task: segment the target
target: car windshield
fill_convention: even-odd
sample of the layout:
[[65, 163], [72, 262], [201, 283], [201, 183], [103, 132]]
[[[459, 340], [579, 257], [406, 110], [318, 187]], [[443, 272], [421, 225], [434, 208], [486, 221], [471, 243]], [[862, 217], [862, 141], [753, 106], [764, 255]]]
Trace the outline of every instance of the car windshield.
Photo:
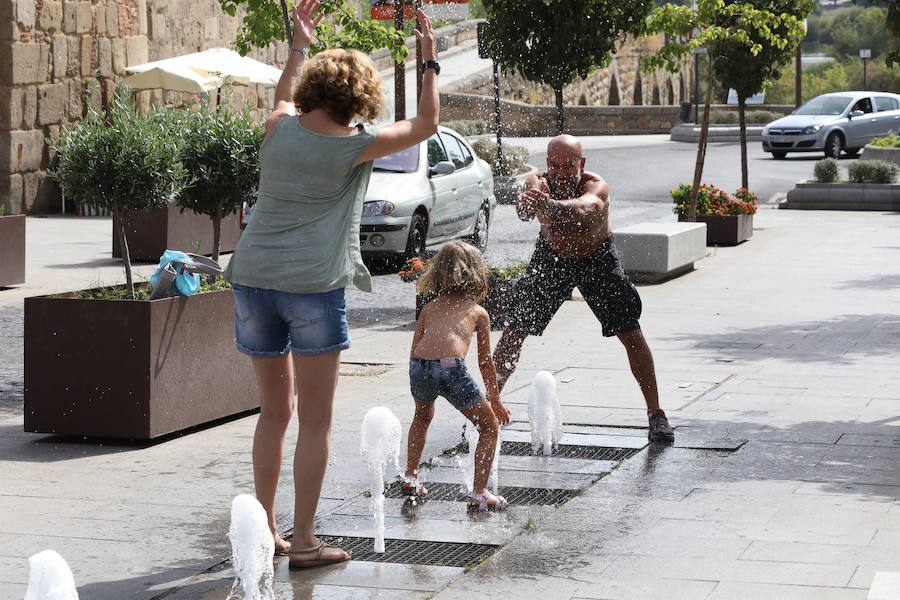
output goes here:
[[412, 172], [417, 170], [419, 158], [419, 146], [417, 145], [384, 157], [379, 158], [374, 161], [374, 169], [383, 171], [402, 172]]
[[811, 100], [796, 110], [793, 114], [800, 115], [840, 115], [853, 99], [853, 96], [820, 96]]

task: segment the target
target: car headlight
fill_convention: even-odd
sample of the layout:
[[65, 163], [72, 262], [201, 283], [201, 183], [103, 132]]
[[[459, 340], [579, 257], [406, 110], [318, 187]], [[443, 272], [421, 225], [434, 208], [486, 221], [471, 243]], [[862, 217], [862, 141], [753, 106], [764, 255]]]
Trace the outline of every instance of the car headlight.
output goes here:
[[803, 129], [803, 133], [806, 134], [812, 134], [817, 132], [822, 128], [822, 124], [816, 124], [807, 127]]
[[394, 205], [388, 201], [373, 201], [369, 202], [365, 202], [363, 206], [362, 213], [363, 216], [378, 216], [391, 214], [394, 209]]

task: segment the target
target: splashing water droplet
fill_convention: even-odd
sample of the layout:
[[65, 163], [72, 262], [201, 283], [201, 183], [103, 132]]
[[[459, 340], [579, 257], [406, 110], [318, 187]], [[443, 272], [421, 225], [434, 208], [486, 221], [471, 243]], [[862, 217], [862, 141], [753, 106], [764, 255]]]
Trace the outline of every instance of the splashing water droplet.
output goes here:
[[46, 550], [29, 557], [29, 579], [25, 597], [25, 600], [78, 600], [79, 596], [76, 589], [73, 576], [66, 561], [55, 550]]
[[232, 502], [231, 523], [228, 536], [231, 541], [233, 562], [236, 577], [227, 600], [237, 599], [239, 590], [243, 592], [242, 600], [272, 600], [274, 596], [273, 588], [274, 570], [272, 558], [274, 554], [274, 538], [268, 527], [268, 521], [265, 510], [255, 497], [248, 494], [242, 494], [235, 497]]
[[540, 371], [535, 376], [529, 393], [528, 414], [532, 429], [532, 447], [534, 455], [540, 453], [546, 456], [551, 456], [553, 448], [558, 446], [562, 431], [562, 421], [560, 407], [556, 389], [556, 382], [554, 376], [549, 371]]

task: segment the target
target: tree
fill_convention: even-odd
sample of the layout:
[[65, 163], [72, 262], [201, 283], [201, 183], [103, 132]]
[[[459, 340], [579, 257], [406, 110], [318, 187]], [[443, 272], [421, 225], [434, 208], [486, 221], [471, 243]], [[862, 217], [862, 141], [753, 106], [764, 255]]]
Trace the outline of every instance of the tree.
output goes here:
[[126, 210], [146, 210], [165, 206], [176, 198], [188, 182], [188, 175], [178, 155], [177, 145], [170, 138], [174, 117], [163, 108], [155, 110], [144, 118], [130, 98], [130, 89], [121, 85], [105, 115], [88, 103], [88, 112], [79, 124], [64, 124], [57, 138], [49, 141], [59, 160], [58, 167], [48, 174], [59, 182], [66, 196], [86, 205], [111, 210], [118, 224], [116, 231], [122, 252], [129, 298], [134, 299], [132, 268], [123, 216]]
[[260, 172], [258, 152], [264, 136], [263, 124], [247, 111], [236, 113], [226, 104], [214, 111], [205, 106], [195, 112], [185, 114], [181, 137], [181, 159], [193, 181], [176, 200], [180, 208], [209, 216], [213, 226], [213, 260], [218, 262], [221, 234], [221, 221], [225, 216], [236, 213], [243, 207], [244, 203], [251, 204], [255, 202]]
[[[402, 38], [393, 27], [374, 20], [357, 18], [352, 4], [348, 6], [348, 0], [321, 0], [321, 12], [326, 18], [318, 24], [315, 40], [310, 49], [310, 55], [323, 50], [335, 48], [357, 49], [367, 53], [386, 46], [396, 62], [401, 63], [406, 59], [407, 49]], [[286, 0], [219, 0], [220, 5], [228, 15], [235, 16], [241, 6], [246, 5], [246, 10], [234, 45], [240, 54], [246, 55], [252, 47], [264, 48], [274, 39], [292, 41], [291, 23]]]
[[[782, 67], [794, 60], [798, 46], [804, 35], [803, 20], [814, 8], [815, 0], [749, 0], [746, 4], [753, 7], [756, 18], [762, 18], [764, 14], [770, 24], [765, 28], [748, 28], [746, 40], [736, 37], [713, 40], [710, 49], [714, 76], [726, 87], [737, 91], [740, 129], [742, 187], [749, 190], [745, 112], [747, 99], [763, 90], [767, 83], [780, 77]], [[728, 28], [745, 27], [744, 15], [720, 15], [717, 25]]]
[[[736, 55], [743, 50], [748, 75], [761, 71], [767, 77], [774, 76], [766, 69], [773, 54], [765, 53], [758, 62], [755, 58], [768, 47], [785, 51], [792, 45], [791, 56], [802, 36], [803, 28], [802, 19], [812, 8], [812, 0], [797, 0], [793, 3], [786, 0], [752, 0], [746, 3], [728, 2], [724, 0], [699, 0], [696, 9], [668, 4], [654, 10], [647, 22], [648, 31], [668, 33], [667, 42], [655, 55], [642, 58], [642, 67], [651, 70], [663, 68], [678, 73], [686, 58], [698, 48], [708, 47], [714, 62], [707, 91], [693, 183], [691, 203], [688, 213], [688, 221], [696, 220], [696, 202], [705, 158], [712, 85], [712, 73], [717, 71], [715, 64], [717, 52], [730, 52]], [[742, 159], [743, 187], [747, 187], [746, 164], [746, 140], [744, 112], [741, 107]], [[800, 7], [800, 18], [793, 12], [777, 12], [757, 7], [757, 4], [772, 4], [776, 3]], [[741, 85], [745, 99], [762, 88], [767, 78], [763, 78], [758, 87], [747, 95], [748, 86]]]
[[638, 36], [645, 32], [645, 20], [653, 5], [651, 0], [482, 0], [491, 24], [492, 34], [490, 49], [492, 57], [505, 71], [518, 70], [526, 79], [550, 85], [554, 90], [556, 98], [558, 132], [563, 133], [564, 123], [562, 89], [578, 76], [583, 78], [596, 68], [606, 66], [627, 35]]

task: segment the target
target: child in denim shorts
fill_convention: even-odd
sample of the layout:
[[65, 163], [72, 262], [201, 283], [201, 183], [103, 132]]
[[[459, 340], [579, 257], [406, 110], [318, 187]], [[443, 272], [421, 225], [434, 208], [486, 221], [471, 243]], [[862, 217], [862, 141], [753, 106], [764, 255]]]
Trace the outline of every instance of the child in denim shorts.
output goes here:
[[[495, 369], [490, 346], [490, 320], [486, 310], [476, 303], [485, 296], [487, 287], [484, 264], [480, 252], [466, 242], [454, 241], [445, 244], [433, 259], [431, 266], [417, 282], [417, 292], [437, 296], [422, 309], [412, 343], [410, 363], [410, 389], [415, 402], [415, 412], [408, 436], [408, 464], [402, 487], [406, 496], [425, 496], [428, 492], [418, 480], [418, 467], [430, 423], [434, 415], [434, 401], [438, 395], [443, 396], [477, 427], [479, 436], [475, 454], [474, 490], [468, 494], [470, 510], [502, 510], [508, 507], [507, 499], [487, 492], [487, 483], [495, 453], [500, 424], [509, 424], [510, 412], [500, 401]], [[467, 370], [464, 359], [467, 354], [473, 332], [477, 332], [477, 346], [481, 373], [487, 389], [487, 397], [483, 395]]]

